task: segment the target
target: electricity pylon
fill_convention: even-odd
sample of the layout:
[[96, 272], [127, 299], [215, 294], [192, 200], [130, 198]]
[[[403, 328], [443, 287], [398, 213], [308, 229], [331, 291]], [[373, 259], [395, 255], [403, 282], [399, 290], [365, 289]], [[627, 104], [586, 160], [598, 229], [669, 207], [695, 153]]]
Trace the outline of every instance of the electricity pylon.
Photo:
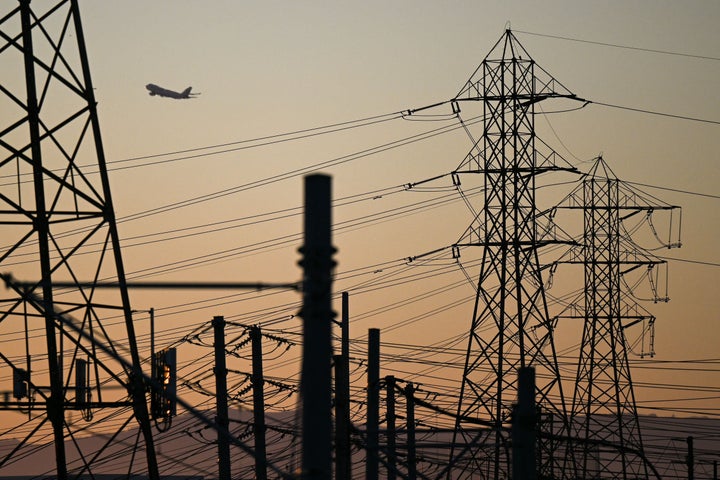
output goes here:
[[[635, 479], [648, 478], [648, 465], [644, 457], [643, 446], [628, 358], [629, 346], [626, 330], [638, 324], [645, 332], [653, 328], [655, 318], [635, 302], [636, 293], [632, 291], [627, 277], [636, 271], [650, 279], [652, 301], [668, 300], [659, 294], [653, 274], [664, 262], [635, 243], [625, 224], [643, 213], [655, 237], [659, 239], [650, 219], [654, 211], [677, 209], [618, 180], [603, 159], [599, 157], [580, 185], [560, 204], [560, 208], [583, 211], [584, 226], [582, 240], [559, 262], [581, 264], [584, 270], [584, 288], [577, 301], [570, 304], [569, 311], [581, 312], [579, 315], [565, 314], [561, 316], [582, 319], [583, 327], [571, 414], [571, 433], [575, 440], [573, 452], [579, 479], [606, 478]], [[662, 247], [680, 246], [679, 239], [675, 243], [669, 237]]]
[[[56, 478], [63, 479], [114, 468], [128, 473], [128, 460], [145, 458], [146, 466], [130, 466], [154, 479], [159, 478], [134, 326], [126, 282], [90, 72], [77, 0], [40, 3], [21, 0], [2, 3], [0, 14], [0, 112], [0, 173], [3, 183], [0, 191], [2, 240], [0, 268], [9, 291], [0, 298], [1, 375], [4, 391], [1, 438], [18, 438], [17, 448], [0, 456], [0, 471], [24, 456], [24, 449], [33, 450], [49, 439], [54, 448]], [[141, 434], [128, 440], [122, 434], [134, 418]], [[98, 281], [119, 283], [120, 289], [99, 291], [91, 286]], [[89, 433], [105, 433], [90, 443], [82, 438]], [[15, 380], [10, 400], [8, 377]], [[121, 363], [115, 357], [128, 359]]]
[[[497, 43], [456, 97], [455, 102], [476, 101], [482, 104], [484, 116], [482, 134], [456, 171], [457, 174], [480, 174], [484, 183], [484, 205], [456, 245], [458, 252], [462, 247], [479, 246], [483, 248], [482, 261], [469, 337], [450, 461], [447, 471], [448, 478], [509, 478], [511, 465], [508, 427], [512, 406], [516, 399], [516, 383], [518, 368], [535, 367], [537, 376], [536, 393], [538, 405], [554, 414], [558, 427], [549, 438], [567, 433], [567, 416], [539, 259], [539, 251], [553, 241], [538, 234], [539, 211], [536, 201], [536, 177], [542, 173], [574, 169], [536, 137], [534, 123], [536, 103], [555, 98], [576, 98], [571, 92], [535, 63], [509, 29]], [[538, 451], [542, 464], [538, 466], [540, 477], [558, 474], [563, 458], [554, 452], [559, 446], [544, 442]], [[478, 423], [489, 427], [477, 430]]]

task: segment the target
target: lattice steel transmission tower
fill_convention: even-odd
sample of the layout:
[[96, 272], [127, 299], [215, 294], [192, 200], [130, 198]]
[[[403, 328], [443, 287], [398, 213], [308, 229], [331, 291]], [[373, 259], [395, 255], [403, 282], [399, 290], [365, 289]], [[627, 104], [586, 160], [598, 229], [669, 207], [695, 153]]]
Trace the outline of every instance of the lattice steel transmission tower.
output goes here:
[[[56, 479], [91, 475], [101, 469], [128, 472], [128, 461], [136, 460], [130, 471], [139, 471], [157, 480], [158, 471], [140, 361], [112, 201], [95, 100], [77, 0], [40, 2], [4, 1], [0, 7], [0, 123], [0, 171], [3, 181], [0, 192], [0, 227], [2, 231], [0, 269], [8, 287], [0, 296], [0, 334], [3, 348], [0, 357], [0, 389], [5, 390], [0, 423], [2, 439], [16, 438], [18, 442], [13, 450], [0, 452], [0, 472], [44, 444], [54, 447]], [[92, 285], [99, 281], [119, 283], [119, 289], [98, 291]], [[142, 436], [122, 437], [135, 418]], [[84, 438], [90, 433], [105, 433], [90, 442]], [[41, 455], [50, 462], [50, 450]]]
[[[484, 205], [456, 245], [458, 250], [470, 246], [483, 247], [482, 260], [469, 338], [450, 461], [447, 471], [448, 478], [509, 478], [511, 461], [507, 426], [516, 396], [517, 371], [521, 367], [535, 367], [537, 380], [536, 391], [538, 404], [555, 416], [556, 434], [567, 433], [567, 416], [539, 259], [540, 249], [555, 241], [538, 233], [539, 209], [536, 202], [536, 177], [542, 173], [574, 169], [536, 136], [534, 120], [536, 103], [555, 98], [576, 98], [573, 94], [536, 64], [509, 29], [497, 43], [456, 97], [454, 101], [476, 101], [482, 104], [484, 116], [482, 134], [455, 173], [482, 175], [484, 186]], [[537, 466], [540, 474], [548, 477], [561, 474], [563, 455], [557, 455], [558, 445], [544, 441], [538, 451], [542, 464]], [[478, 420], [491, 427], [478, 429]]]
[[[578, 467], [578, 479], [605, 478], [637, 479], [648, 478], [649, 467], [644, 458], [643, 446], [628, 358], [630, 347], [625, 330], [636, 325], [642, 329], [641, 334], [650, 336], [650, 351], [646, 354], [653, 355], [652, 338], [655, 317], [635, 302], [637, 296], [628, 277], [634, 272], [650, 280], [650, 301], [666, 301], [667, 297], [660, 294], [656, 277], [658, 266], [666, 264], [634, 242], [626, 223], [644, 214], [652, 236], [659, 238], [650, 218], [654, 211], [677, 209], [618, 180], [601, 156], [578, 187], [561, 203], [560, 208], [582, 210], [584, 227], [582, 238], [560, 262], [583, 265], [584, 288], [577, 301], [571, 302], [569, 310], [580, 313], [563, 315], [584, 321], [571, 413], [571, 434], [575, 438], [574, 459]], [[679, 238], [672, 240], [673, 227], [671, 223], [668, 241], [662, 241], [663, 248], [680, 246]]]

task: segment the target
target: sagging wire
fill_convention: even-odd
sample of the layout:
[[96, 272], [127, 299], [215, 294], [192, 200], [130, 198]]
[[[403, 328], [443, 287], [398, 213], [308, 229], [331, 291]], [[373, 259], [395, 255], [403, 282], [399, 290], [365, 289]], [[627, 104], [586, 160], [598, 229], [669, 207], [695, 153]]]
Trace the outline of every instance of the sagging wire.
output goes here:
[[459, 261], [459, 256], [458, 259], [458, 267], [461, 272], [465, 277], [469, 285], [472, 287], [476, 294], [478, 290], [479, 286], [475, 280], [470, 276], [465, 266], [462, 262]]
[[653, 235], [658, 242], [659, 246], [648, 250], [653, 251], [668, 248], [666, 249], [679, 248], [682, 246], [679, 236], [677, 242], [672, 242], [672, 210], [671, 208], [670, 219], [671, 224], [668, 230], [668, 242], [666, 243], [661, 239], [653, 222], [653, 210], [651, 209], [647, 212], [646, 218], [647, 222]]
[[203, 341], [200, 337], [201, 333], [196, 333], [198, 334], [190, 335], [186, 336], [186, 338], [185, 342], [189, 344], [199, 346], [212, 348], [214, 344], [209, 344]]
[[185, 380], [181, 382], [181, 386], [185, 387], [194, 392], [208, 397], [214, 397], [217, 395], [213, 392], [206, 388], [201, 384], [201, 380], [189, 381], [190, 380]]
[[[628, 350], [634, 355], [642, 359], [648, 356], [652, 359], [655, 355], [654, 345], [655, 331], [655, 316], [648, 316], [638, 320], [642, 326], [640, 334], [635, 341], [628, 345]], [[640, 347], [640, 353], [635, 350], [639, 343]], [[646, 334], [649, 338], [649, 340], [646, 344]], [[623, 327], [623, 330], [628, 327], [633, 325], [628, 325], [627, 327]]]
[[[653, 302], [656, 303], [660, 302], [665, 303], [669, 302], [669, 299], [667, 289], [664, 291], [665, 295], [661, 297], [658, 292], [659, 292], [658, 286], [659, 284], [659, 268], [655, 268], [657, 265], [649, 265], [646, 271], [646, 275], [650, 284], [651, 291], [653, 292]], [[666, 276], [667, 278], [667, 268], [665, 268]], [[668, 281], [666, 277], [666, 286]], [[667, 265], [664, 261], [663, 265]], [[653, 277], [653, 270], [655, 274]]]
[[[625, 275], [621, 275], [620, 279], [622, 283], [626, 288], [630, 296], [639, 301], [643, 301], [656, 303], [660, 302], [665, 303], [669, 301], [669, 298], [666, 294], [663, 298], [659, 295], [657, 285], [658, 285], [657, 278], [653, 278], [652, 271], [656, 269], [657, 263], [653, 263], [646, 266], [645, 274], [639, 278], [634, 284], [630, 285], [627, 280]], [[652, 297], [648, 298], [642, 297], [636, 293], [636, 290], [643, 281], [646, 278], [648, 281]], [[656, 271], [656, 276], [658, 275]]]
[[[462, 188], [458, 177], [457, 183], [454, 183], [456, 189], [460, 197], [463, 201], [466, 206], [471, 213], [474, 219], [478, 218], [480, 214], [476, 211], [469, 199]], [[483, 187], [480, 191], [486, 191]], [[478, 193], [480, 192], [475, 192]]]

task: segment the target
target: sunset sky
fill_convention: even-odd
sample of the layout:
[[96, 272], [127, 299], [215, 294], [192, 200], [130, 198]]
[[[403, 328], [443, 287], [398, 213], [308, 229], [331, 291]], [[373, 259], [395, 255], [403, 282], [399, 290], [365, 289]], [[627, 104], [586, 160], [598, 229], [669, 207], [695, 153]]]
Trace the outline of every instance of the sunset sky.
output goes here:
[[[642, 303], [656, 318], [654, 359], [632, 356], [637, 401], [642, 413], [678, 414], [694, 412], [716, 415], [720, 380], [720, 315], [715, 301], [720, 294], [720, 190], [720, 96], [716, 93], [720, 74], [720, 3], [702, 0], [621, 2], [531, 1], [404, 1], [324, 2], [155, 1], [127, 0], [120, 2], [81, 2], [81, 12], [128, 279], [188, 281], [288, 282], [300, 280], [299, 257], [303, 173], [316, 170], [332, 175], [337, 269], [335, 310], [340, 311], [339, 291], [350, 291], [352, 352], [358, 361], [364, 357], [367, 328], [380, 328], [385, 353], [402, 357], [416, 355], [410, 346], [430, 345], [448, 349], [438, 360], [448, 368], [386, 358], [382, 371], [450, 392], [463, 373], [446, 363], [462, 364], [474, 297], [472, 284], [446, 254], [431, 261], [410, 262], [406, 259], [454, 244], [473, 219], [470, 210], [450, 187], [449, 176], [407, 192], [404, 185], [447, 174], [459, 165], [473, 144], [446, 105], [403, 119], [401, 112], [452, 99], [508, 27], [538, 64], [578, 97], [612, 106], [565, 102], [542, 104], [535, 121], [538, 137], [583, 172], [601, 154], [620, 179], [682, 210], [682, 249], [652, 251], [669, 262], [669, 303]], [[156, 309], [159, 346], [175, 344], [218, 314], [241, 324], [260, 324], [298, 342], [297, 293], [288, 292], [132, 292], [133, 309]], [[539, 180], [541, 207], [550, 207], [573, 188], [571, 175]], [[567, 347], [563, 372], [574, 376], [573, 345], [579, 341], [580, 326], [560, 322], [558, 343]], [[557, 299], [582, 282], [582, 271], [559, 268], [550, 294]], [[202, 95], [188, 101], [149, 96], [144, 86], [150, 82], [179, 92], [189, 86]], [[265, 371], [281, 378], [296, 378], [298, 348]], [[182, 365], [211, 350], [189, 345], [177, 347]], [[709, 371], [681, 371], [682, 361], [710, 360]], [[464, 257], [470, 277], [476, 280], [478, 251]], [[137, 322], [145, 356], [148, 348], [147, 324], [141, 314]], [[462, 119], [469, 123], [480, 107], [462, 104]], [[658, 212], [656, 228], [665, 239], [668, 217]], [[643, 247], [656, 248], [646, 227]], [[663, 113], [694, 120], [631, 111], [627, 108]], [[641, 332], [630, 329], [626, 333], [634, 342]], [[675, 389], [652, 388], [652, 384], [682, 386]], [[553, 302], [550, 315], [558, 315], [562, 308]], [[689, 392], [684, 386], [702, 386], [702, 392]], [[479, 125], [467, 126], [477, 139]], [[470, 199], [480, 209], [482, 195]], [[426, 133], [445, 126], [444, 134]], [[657, 361], [671, 361], [665, 370]]]
[[[537, 63], [579, 97], [598, 102], [716, 121], [720, 120], [720, 98], [713, 92], [720, 73], [719, 33], [715, 27], [720, 7], [713, 2], [546, 2], [541, 7], [533, 2], [367, 2], [253, 3], [225, 1], [208, 5], [197, 2], [159, 2], [85, 3], [82, 12], [107, 156], [111, 164], [111, 181], [118, 218], [125, 217], [270, 178], [407, 137], [450, 123], [396, 120], [314, 138], [212, 155], [179, 155], [118, 162], [132, 158], [219, 145], [402, 111], [453, 98], [508, 25]], [[578, 111], [537, 117], [538, 136], [581, 170], [600, 153], [622, 180], [709, 196], [638, 187], [671, 204], [682, 206], [682, 249], [654, 253], [708, 264], [670, 261], [669, 304], [645, 305], [658, 318], [655, 343], [658, 359], [715, 358], [720, 332], [713, 300], [719, 294], [716, 240], [720, 234], [717, 187], [720, 176], [718, 124], [668, 118], [595, 105]], [[300, 216], [186, 239], [132, 247], [134, 236], [257, 215], [301, 205], [301, 180], [298, 176], [169, 212], [119, 224], [129, 274], [153, 267], [299, 232]], [[459, 200], [439, 211], [407, 213], [370, 225], [336, 232], [338, 273], [417, 255], [454, 243], [472, 218]], [[333, 176], [335, 199], [372, 192], [444, 174], [457, 167], [471, 145], [465, 133], [455, 132], [320, 170]], [[298, 279], [296, 243], [150, 278], [276, 281]], [[362, 314], [384, 303], [373, 293], [354, 296], [352, 280], [335, 284], [351, 291], [353, 314], [364, 318], [353, 323], [353, 336], [360, 336], [370, 327], [386, 328], [411, 315], [400, 310], [373, 316]], [[422, 200], [430, 194], [407, 192], [335, 210], [335, 223]], [[382, 336], [416, 344], [440, 340], [433, 316]], [[178, 101], [148, 96], [143, 86], [150, 82], [180, 91], [188, 86], [203, 94], [194, 100]], [[531, 35], [526, 32], [713, 58], [662, 54]], [[194, 321], [207, 321], [214, 313], [242, 317], [243, 303], [197, 313]], [[456, 312], [452, 332], [469, 329], [469, 315]], [[147, 307], [170, 308], [163, 299], [143, 300]], [[203, 154], [251, 145], [237, 144], [194, 152]], [[408, 295], [385, 288], [379, 297]], [[154, 161], [195, 156], [177, 161], [147, 166]], [[560, 105], [555, 110], [579, 106]]]

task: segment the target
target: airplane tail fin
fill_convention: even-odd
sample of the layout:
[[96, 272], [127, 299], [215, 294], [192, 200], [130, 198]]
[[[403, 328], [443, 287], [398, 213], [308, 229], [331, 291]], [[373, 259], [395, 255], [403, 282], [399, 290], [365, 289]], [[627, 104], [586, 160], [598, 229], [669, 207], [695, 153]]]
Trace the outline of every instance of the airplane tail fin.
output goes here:
[[189, 87], [182, 92], [182, 97], [186, 98], [190, 96], [190, 94], [192, 87]]

